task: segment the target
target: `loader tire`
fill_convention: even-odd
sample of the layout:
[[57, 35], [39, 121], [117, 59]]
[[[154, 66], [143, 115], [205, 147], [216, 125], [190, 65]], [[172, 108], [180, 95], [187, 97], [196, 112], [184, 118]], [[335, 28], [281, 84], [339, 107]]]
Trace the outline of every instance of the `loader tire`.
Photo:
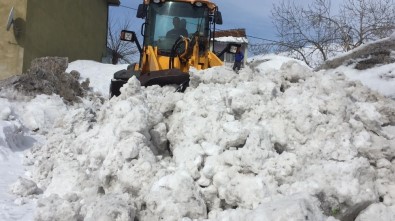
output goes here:
[[134, 66], [129, 66], [127, 70], [121, 70], [114, 73], [114, 76], [112, 80], [111, 79], [110, 90], [110, 99], [114, 96], [118, 96], [122, 93], [120, 93], [120, 89], [132, 76], [136, 76], [138, 78], [140, 75], [140, 71], [136, 71], [132, 69], [134, 69]]
[[127, 81], [119, 79], [113, 79], [111, 80], [110, 89], [110, 99], [114, 96], [119, 96], [121, 94], [120, 89], [126, 82], [127, 84]]

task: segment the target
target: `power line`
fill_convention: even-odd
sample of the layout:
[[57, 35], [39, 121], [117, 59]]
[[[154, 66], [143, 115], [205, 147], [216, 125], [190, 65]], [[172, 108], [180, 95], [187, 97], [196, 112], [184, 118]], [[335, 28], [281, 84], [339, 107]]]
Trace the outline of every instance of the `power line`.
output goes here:
[[137, 12], [138, 9], [127, 6], [123, 5], [119, 5], [119, 7], [127, 8], [132, 10], [136, 10]]
[[278, 43], [278, 41], [267, 39], [259, 37], [252, 36], [250, 35], [246, 35], [247, 37], [261, 40], [270, 42], [274, 43]]
[[[260, 37], [258, 37], [250, 35], [246, 35], [246, 37], [253, 38], [253, 39], [257, 39], [270, 42], [274, 43], [278, 43], [278, 41], [267, 39]], [[121, 7], [137, 11], [138, 9], [131, 7], [123, 5], [119, 5], [119, 7]], [[222, 31], [226, 31], [224, 30], [217, 28], [215, 29]]]
[[[250, 35], [246, 35], [246, 37], [257, 39], [270, 42], [277, 43], [278, 43], [278, 41], [267, 39], [260, 37], [258, 37]], [[225, 31], [227, 31], [222, 29], [217, 28], [216, 29], [216, 30]]]

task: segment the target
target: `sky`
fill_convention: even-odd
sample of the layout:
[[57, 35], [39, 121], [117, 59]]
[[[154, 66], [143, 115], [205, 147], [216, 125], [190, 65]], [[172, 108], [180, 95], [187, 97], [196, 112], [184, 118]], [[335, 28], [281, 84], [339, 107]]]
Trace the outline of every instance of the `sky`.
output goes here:
[[[230, 29], [245, 28], [250, 43], [257, 43], [264, 42], [260, 39], [276, 40], [276, 32], [271, 20], [271, 12], [273, 5], [279, 2], [281, 0], [212, 0], [218, 7], [222, 14], [224, 24], [216, 27], [222, 30]], [[128, 17], [132, 20], [132, 24], [135, 28], [136, 33], [140, 33], [140, 27], [144, 20], [135, 17], [136, 11], [126, 7], [135, 8], [144, 1], [140, 0], [121, 0], [121, 7], [112, 7], [110, 10], [110, 17], [116, 17], [121, 18]], [[337, 6], [344, 0], [332, 0], [332, 8]], [[298, 3], [306, 5], [311, 3], [314, 0], [299, 0]]]

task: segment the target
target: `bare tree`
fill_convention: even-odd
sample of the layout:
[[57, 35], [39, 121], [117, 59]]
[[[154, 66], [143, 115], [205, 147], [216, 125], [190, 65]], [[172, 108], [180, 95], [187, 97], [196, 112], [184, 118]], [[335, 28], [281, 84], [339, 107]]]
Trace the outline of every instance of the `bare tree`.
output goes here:
[[331, 10], [330, 0], [314, 0], [313, 4], [310, 5], [305, 8], [299, 5], [296, 5], [294, 1], [281, 1], [278, 5], [274, 5], [272, 12], [273, 22], [276, 28], [279, 41], [277, 45], [289, 51], [294, 51], [310, 66], [310, 60], [308, 57], [317, 52], [321, 55], [323, 60], [327, 60], [328, 51], [331, 47], [330, 46], [336, 37], [336, 27], [330, 19], [324, 19], [331, 17]]
[[111, 54], [111, 58], [112, 64], [116, 64], [121, 61], [128, 63], [129, 63], [133, 60], [132, 56], [137, 53], [138, 53], [136, 46], [132, 43], [120, 40], [120, 35], [122, 30], [130, 30], [131, 26], [130, 20], [126, 19], [122, 21], [122, 22], [118, 20], [111, 20], [108, 26], [107, 43], [107, 48], [110, 50]]
[[341, 23], [345, 24], [344, 29], [347, 33], [349, 37], [353, 42], [351, 42], [351, 47], [355, 48], [368, 41], [375, 40], [389, 36], [395, 29], [395, 0], [345, 0], [343, 4], [340, 8], [340, 15]]
[[274, 5], [272, 12], [273, 22], [277, 30], [277, 35], [280, 40], [276, 44], [282, 49], [296, 53], [307, 64], [311, 66], [311, 57], [316, 53], [320, 54], [323, 61], [327, 60], [329, 56], [336, 52], [341, 48], [344, 52], [352, 49], [370, 40], [374, 40], [385, 37], [395, 29], [395, 0], [346, 0], [340, 8], [338, 13], [335, 14], [331, 12], [331, 0], [314, 0], [313, 3], [305, 7], [295, 4], [295, 0], [284, 0], [277, 5]]
[[249, 50], [253, 55], [266, 54], [270, 53], [274, 51], [278, 51], [275, 44], [272, 43], [274, 42], [269, 42], [271, 43], [261, 43], [249, 44], [248, 47]]

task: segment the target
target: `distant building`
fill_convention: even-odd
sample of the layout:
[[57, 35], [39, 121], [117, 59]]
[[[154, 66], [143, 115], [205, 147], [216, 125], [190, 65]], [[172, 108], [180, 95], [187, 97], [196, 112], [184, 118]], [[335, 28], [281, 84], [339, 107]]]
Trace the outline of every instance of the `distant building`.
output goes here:
[[[216, 31], [215, 34], [214, 51], [216, 52], [220, 52], [230, 43], [234, 43], [241, 44], [241, 50], [245, 57], [244, 58], [244, 64], [246, 63], [248, 50], [248, 40], [247, 38], [245, 29], [229, 29], [231, 30], [226, 30]], [[223, 60], [226, 65], [233, 65], [235, 57], [234, 54], [230, 53], [225, 53], [221, 60]], [[211, 47], [213, 46], [212, 44]]]
[[[86, 59], [98, 61], [102, 61], [102, 57], [106, 52], [106, 43], [109, 5], [120, 5], [119, 0], [14, 0], [0, 0], [0, 79], [4, 79], [17, 74], [25, 72], [34, 58], [48, 56], [61, 56], [68, 57], [70, 61], [81, 59]], [[9, 31], [5, 30], [10, 11], [14, 6], [14, 21]]]

